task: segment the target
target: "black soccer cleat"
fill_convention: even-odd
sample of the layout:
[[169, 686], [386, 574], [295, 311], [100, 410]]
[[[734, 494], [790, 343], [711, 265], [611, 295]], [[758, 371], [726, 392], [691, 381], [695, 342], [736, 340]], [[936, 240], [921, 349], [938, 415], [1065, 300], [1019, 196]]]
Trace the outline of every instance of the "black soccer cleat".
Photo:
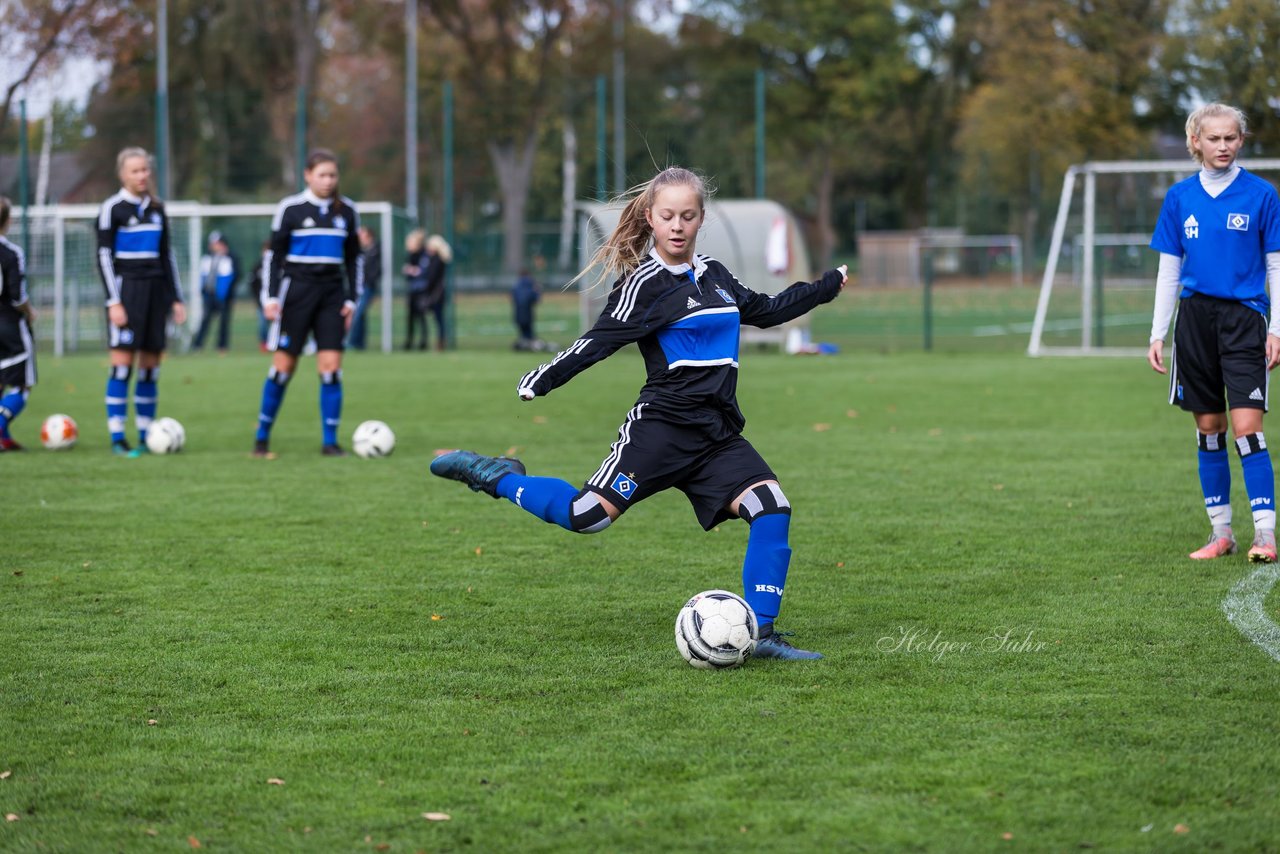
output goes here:
[[133, 449], [127, 441], [122, 439], [112, 443], [111, 450], [113, 455], [129, 457]]
[[275, 459], [275, 454], [269, 450], [269, 440], [263, 440], [259, 439], [255, 441], [254, 448], [251, 455], [253, 458], [268, 459]]
[[463, 482], [473, 491], [484, 492], [494, 498], [499, 498], [496, 489], [499, 480], [504, 476], [511, 473], [523, 475], [527, 472], [521, 460], [501, 456], [491, 457], [464, 450], [454, 450], [437, 456], [430, 464], [431, 473], [438, 476]]
[[815, 660], [824, 658], [820, 653], [801, 649], [794, 646], [786, 639], [794, 633], [788, 632], [783, 633], [772, 630], [770, 625], [767, 634], [762, 634], [752, 655], [755, 658], [771, 658], [787, 660]]
[[344, 457], [348, 455], [343, 448], [336, 444], [331, 444], [322, 446], [321, 452], [323, 456], [330, 457]]

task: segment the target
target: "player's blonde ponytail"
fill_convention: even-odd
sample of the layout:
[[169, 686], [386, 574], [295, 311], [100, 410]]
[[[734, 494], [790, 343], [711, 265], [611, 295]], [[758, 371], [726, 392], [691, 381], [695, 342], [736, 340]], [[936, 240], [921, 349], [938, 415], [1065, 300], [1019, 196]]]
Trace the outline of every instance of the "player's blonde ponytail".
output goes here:
[[696, 191], [703, 211], [708, 200], [707, 182], [693, 171], [680, 167], [668, 167], [643, 184], [638, 185], [613, 200], [615, 204], [625, 202], [618, 224], [603, 244], [599, 247], [585, 267], [565, 287], [581, 279], [593, 267], [600, 266], [600, 272], [590, 287], [595, 287], [615, 276], [624, 277], [642, 262], [650, 247], [652, 235], [646, 216], [660, 190], [670, 186], [685, 186]]

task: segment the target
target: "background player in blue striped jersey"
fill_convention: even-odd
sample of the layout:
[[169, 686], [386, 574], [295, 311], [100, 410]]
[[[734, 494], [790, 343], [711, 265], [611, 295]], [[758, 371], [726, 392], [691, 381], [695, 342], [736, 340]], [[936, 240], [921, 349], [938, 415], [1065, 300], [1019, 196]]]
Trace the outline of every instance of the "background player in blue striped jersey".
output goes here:
[[[117, 157], [117, 172], [122, 184], [121, 190], [103, 202], [98, 215], [98, 267], [105, 287], [111, 368], [104, 396], [113, 453], [135, 456], [146, 453], [146, 432], [157, 412], [160, 360], [166, 345], [166, 323], [171, 312], [175, 323], [181, 325], [186, 318], [179, 276], [171, 247], [169, 225], [162, 203], [150, 190], [151, 169], [148, 153], [140, 147], [124, 148]], [[137, 372], [134, 401], [139, 447], [131, 449], [125, 438], [129, 380], [136, 364]]]
[[[1280, 198], [1272, 185], [1242, 168], [1236, 161], [1247, 131], [1247, 117], [1236, 107], [1213, 103], [1193, 111], [1186, 122], [1187, 148], [1202, 168], [1199, 173], [1174, 185], [1167, 193], [1150, 246], [1160, 253], [1148, 362], [1156, 372], [1170, 374], [1170, 402], [1193, 414], [1196, 423], [1200, 482], [1212, 530], [1206, 545], [1189, 555], [1194, 559], [1210, 559], [1234, 553], [1238, 549], [1232, 529], [1231, 480], [1225, 433], [1230, 422], [1252, 511], [1255, 536], [1248, 554], [1250, 561], [1268, 563], [1276, 560], [1274, 474], [1262, 428], [1269, 397], [1269, 372], [1280, 360], [1280, 320], [1268, 296], [1280, 290]], [[1162, 348], [1176, 301], [1178, 308], [1172, 355], [1166, 368]]]
[[363, 261], [358, 238], [358, 218], [353, 202], [338, 192], [339, 171], [336, 156], [327, 150], [316, 150], [309, 155], [304, 173], [307, 190], [282, 200], [273, 219], [270, 250], [264, 260], [261, 298], [265, 317], [271, 324], [267, 346], [276, 352], [264, 386], [253, 456], [270, 458], [269, 435], [309, 333], [315, 337], [320, 385], [319, 401], [322, 425], [322, 453], [328, 456], [345, 456], [337, 440], [343, 398], [341, 365], [345, 335], [363, 288]]
[[30, 389], [36, 382], [35, 350], [32, 333], [34, 314], [25, 286], [25, 260], [22, 250], [4, 237], [10, 223], [11, 201], [0, 195], [0, 452], [20, 451], [23, 447], [10, 436], [10, 426], [26, 406]]
[[820, 659], [820, 654], [795, 648], [772, 627], [780, 609], [791, 553], [788, 538], [791, 507], [772, 470], [741, 433], [745, 422], [736, 400], [740, 324], [774, 327], [838, 296], [846, 280], [844, 267], [827, 272], [817, 282], [797, 283], [774, 297], [748, 291], [719, 261], [695, 253], [696, 236], [704, 220], [707, 192], [702, 178], [683, 168], [668, 168], [637, 190], [620, 216], [620, 222], [591, 263], [621, 274], [593, 328], [550, 362], [527, 373], [517, 385], [522, 400], [545, 395], [628, 343], [637, 343], [646, 366], [647, 380], [603, 463], [581, 489], [559, 479], [528, 476], [521, 461], [458, 450], [438, 456], [430, 466], [434, 474], [466, 483], [471, 489], [507, 499], [535, 516], [577, 533], [601, 532], [636, 502], [673, 486], [685, 493], [705, 531], [730, 518], [743, 518], [751, 526], [743, 569], [744, 595], [759, 617], [762, 637], [755, 656], [788, 659]]

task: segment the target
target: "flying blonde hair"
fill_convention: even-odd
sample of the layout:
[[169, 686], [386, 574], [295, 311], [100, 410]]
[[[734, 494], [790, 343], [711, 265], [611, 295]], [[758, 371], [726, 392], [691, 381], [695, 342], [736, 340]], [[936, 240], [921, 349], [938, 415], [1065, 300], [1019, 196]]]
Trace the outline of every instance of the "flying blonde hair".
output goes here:
[[1248, 122], [1245, 113], [1236, 107], [1220, 103], [1211, 103], [1202, 106], [1191, 113], [1188, 118], [1185, 126], [1186, 136], [1186, 146], [1193, 159], [1199, 164], [1203, 164], [1203, 154], [1195, 147], [1194, 139], [1200, 135], [1204, 120], [1208, 118], [1229, 118], [1235, 121], [1237, 125], [1242, 138], [1247, 135]]
[[433, 234], [426, 240], [426, 248], [440, 257], [445, 264], [452, 263], [452, 249], [446, 240], [440, 234]]
[[652, 231], [645, 214], [652, 207], [658, 191], [673, 186], [684, 186], [693, 189], [699, 197], [700, 208], [704, 211], [710, 195], [706, 180], [691, 170], [680, 167], [668, 167], [646, 182], [636, 186], [612, 201], [616, 204], [626, 203], [617, 225], [603, 244], [599, 247], [585, 267], [565, 287], [578, 281], [593, 267], [600, 266], [602, 272], [589, 287], [593, 288], [615, 276], [624, 276], [640, 265], [649, 250], [652, 240]]

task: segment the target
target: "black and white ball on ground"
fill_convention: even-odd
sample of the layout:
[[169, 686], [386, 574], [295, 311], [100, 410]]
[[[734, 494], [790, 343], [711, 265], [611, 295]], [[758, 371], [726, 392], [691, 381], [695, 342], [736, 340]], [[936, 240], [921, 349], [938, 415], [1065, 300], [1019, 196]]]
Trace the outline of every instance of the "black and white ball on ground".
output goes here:
[[369, 420], [363, 422], [356, 427], [352, 437], [352, 448], [357, 455], [363, 458], [373, 458], [389, 456], [393, 452], [396, 442], [395, 434], [386, 423], [378, 420]]
[[61, 414], [53, 414], [44, 420], [41, 430], [41, 441], [45, 448], [52, 450], [62, 450], [69, 449], [74, 446], [78, 438], [78, 427], [75, 421], [69, 415]]
[[759, 624], [754, 611], [741, 596], [725, 590], [709, 590], [693, 596], [679, 612], [675, 625], [675, 640], [679, 652], [690, 665], [704, 669], [723, 669], [737, 666], [753, 653], [759, 638]]
[[162, 417], [154, 421], [147, 429], [146, 445], [148, 450], [154, 454], [170, 454], [180, 452], [185, 445], [185, 429], [176, 419], [169, 417]]

